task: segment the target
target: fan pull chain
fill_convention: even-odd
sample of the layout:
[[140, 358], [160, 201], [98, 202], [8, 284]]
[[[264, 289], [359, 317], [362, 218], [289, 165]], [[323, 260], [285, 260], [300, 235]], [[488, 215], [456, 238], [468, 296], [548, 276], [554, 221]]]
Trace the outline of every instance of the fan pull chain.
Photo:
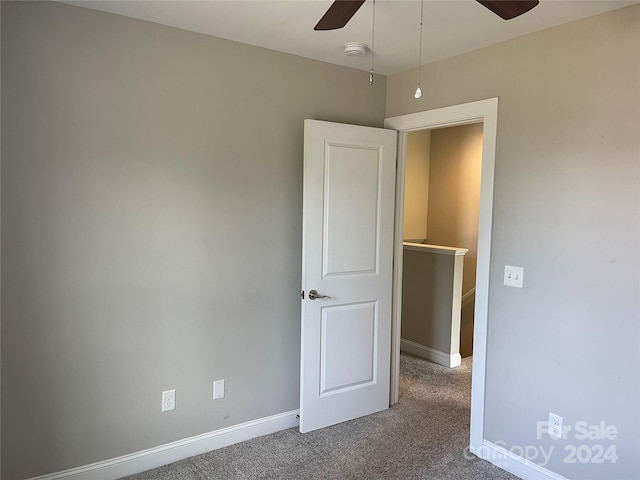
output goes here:
[[418, 62], [418, 82], [416, 90], [413, 96], [417, 99], [423, 95], [422, 94], [420, 83], [421, 79], [422, 47], [423, 23], [423, 16], [424, 0], [422, 0], [421, 3], [420, 29], [419, 57]]
[[375, 10], [376, 4], [375, 0], [373, 0], [373, 8], [372, 25], [372, 29], [371, 52], [371, 66], [369, 78], [369, 84], [373, 86], [373, 76], [374, 72], [373, 67], [374, 67], [373, 58], [374, 54], [375, 26]]

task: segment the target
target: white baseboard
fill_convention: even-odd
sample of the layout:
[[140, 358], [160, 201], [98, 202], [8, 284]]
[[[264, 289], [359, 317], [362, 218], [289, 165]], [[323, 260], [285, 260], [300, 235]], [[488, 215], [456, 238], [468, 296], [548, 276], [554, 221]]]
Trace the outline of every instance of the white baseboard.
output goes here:
[[207, 433], [174, 442], [112, 459], [47, 475], [32, 478], [31, 480], [50, 480], [61, 479], [84, 480], [112, 480], [162, 466], [180, 460], [221, 448], [243, 441], [297, 426], [299, 422], [297, 416], [300, 410], [294, 410]]
[[473, 452], [477, 455], [504, 470], [525, 480], [568, 480], [568, 479], [524, 458], [509, 451], [503, 447], [488, 441], [484, 439], [482, 452]]
[[401, 350], [444, 366], [451, 368], [456, 367], [461, 365], [461, 356], [459, 353], [455, 354], [449, 354], [417, 343], [406, 339], [401, 339]]

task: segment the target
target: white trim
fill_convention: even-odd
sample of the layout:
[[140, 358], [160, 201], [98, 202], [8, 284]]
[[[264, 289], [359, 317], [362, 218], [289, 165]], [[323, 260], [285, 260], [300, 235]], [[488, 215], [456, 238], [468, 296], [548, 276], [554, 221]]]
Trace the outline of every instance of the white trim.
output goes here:
[[298, 417], [299, 409], [286, 412], [266, 417], [181, 440], [145, 450], [92, 464], [63, 471], [32, 478], [31, 480], [49, 480], [62, 479], [85, 480], [112, 480], [162, 466], [180, 460], [221, 448], [243, 441], [298, 426]]
[[396, 202], [396, 237], [394, 250], [394, 265], [392, 327], [391, 375], [390, 404], [397, 403], [399, 396], [399, 372], [402, 286], [403, 228], [407, 133], [411, 131], [437, 128], [483, 122], [483, 144], [476, 275], [476, 297], [474, 319], [474, 328], [471, 406], [470, 443], [471, 452], [479, 451], [482, 447], [484, 439], [484, 417], [488, 305], [493, 203], [494, 171], [497, 130], [498, 98], [493, 98], [385, 119], [385, 127], [399, 130]]
[[426, 239], [403, 239], [404, 243], [425, 244], [423, 243], [426, 242]]
[[428, 360], [435, 363], [451, 368], [457, 367], [461, 365], [461, 356], [459, 353], [455, 354], [449, 354], [415, 342], [402, 338], [400, 347], [402, 351], [405, 351], [411, 354]]
[[524, 480], [568, 480], [568, 479], [549, 470], [509, 451], [503, 447], [485, 440], [483, 444], [483, 448], [480, 457], [504, 470], [517, 476]]
[[[390, 380], [390, 406], [395, 405], [399, 400], [399, 381], [400, 359], [401, 326], [402, 290], [403, 252], [404, 220], [405, 176], [406, 166], [407, 134], [400, 133], [398, 137], [398, 147], [396, 173], [396, 189], [395, 226], [393, 262], [392, 299], [391, 353]], [[389, 126], [385, 120], [385, 128], [394, 128]]]
[[426, 244], [409, 242], [403, 242], [403, 248], [409, 250], [424, 251], [432, 253], [447, 255], [457, 255], [461, 256], [466, 254], [469, 250], [465, 248], [451, 247], [442, 246]]
[[486, 108], [491, 108], [491, 104], [495, 103], [497, 108], [498, 97], [488, 99], [435, 109], [416, 113], [387, 118], [384, 124], [385, 128], [394, 129], [403, 132], [457, 126], [474, 123], [479, 123], [485, 118]]

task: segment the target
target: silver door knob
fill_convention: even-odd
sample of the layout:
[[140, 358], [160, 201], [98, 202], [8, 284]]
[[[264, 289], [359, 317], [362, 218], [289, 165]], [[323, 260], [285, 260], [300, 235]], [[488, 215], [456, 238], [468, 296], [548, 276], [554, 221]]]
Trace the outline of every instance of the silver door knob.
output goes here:
[[326, 295], [322, 295], [320, 294], [315, 290], [310, 290], [308, 294], [308, 298], [311, 300], [315, 300], [321, 298], [325, 298], [329, 299], [330, 297]]

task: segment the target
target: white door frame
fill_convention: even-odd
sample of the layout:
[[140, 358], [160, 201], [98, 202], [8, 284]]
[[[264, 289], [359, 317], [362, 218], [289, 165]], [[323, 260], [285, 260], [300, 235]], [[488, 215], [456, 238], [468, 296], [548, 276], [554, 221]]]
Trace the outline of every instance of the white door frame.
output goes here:
[[483, 122], [483, 140], [477, 252], [476, 294], [474, 324], [470, 435], [470, 448], [472, 452], [481, 457], [484, 438], [484, 412], [487, 336], [488, 301], [492, 226], [494, 173], [497, 126], [498, 97], [385, 119], [385, 127], [399, 131], [398, 148], [398, 164], [396, 174], [396, 194], [393, 289], [390, 405], [396, 404], [399, 399], [399, 378], [400, 356], [402, 277], [404, 206], [407, 133], [412, 131], [456, 126]]

